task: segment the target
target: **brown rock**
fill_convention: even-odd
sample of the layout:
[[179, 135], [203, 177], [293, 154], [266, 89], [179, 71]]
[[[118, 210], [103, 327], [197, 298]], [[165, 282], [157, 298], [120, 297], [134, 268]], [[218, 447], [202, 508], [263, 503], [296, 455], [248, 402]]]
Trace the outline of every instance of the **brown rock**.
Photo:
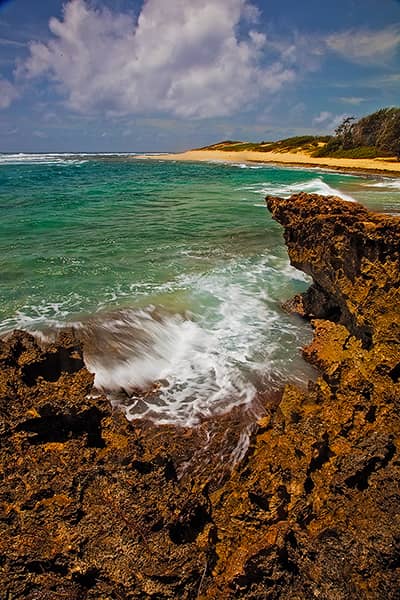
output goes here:
[[303, 193], [288, 200], [267, 198], [273, 217], [283, 224], [291, 262], [313, 276], [312, 288], [291, 306], [313, 321], [314, 339], [303, 355], [320, 370], [320, 378], [303, 392], [290, 385], [272, 401], [265, 392], [265, 414], [254, 429], [246, 456], [233, 470], [225, 468], [229, 455], [226, 439], [234, 448], [245, 414], [237, 411], [191, 430], [140, 422], [130, 423], [101, 396], [91, 397], [92, 377], [84, 368], [80, 343], [73, 331], [64, 331], [54, 343], [43, 347], [27, 333], [19, 332], [0, 342], [1, 489], [0, 588], [4, 598], [21, 599], [194, 599], [198, 598], [302, 600], [397, 599], [400, 586], [400, 465], [398, 449], [400, 441], [399, 258], [399, 219], [370, 213], [359, 205]]

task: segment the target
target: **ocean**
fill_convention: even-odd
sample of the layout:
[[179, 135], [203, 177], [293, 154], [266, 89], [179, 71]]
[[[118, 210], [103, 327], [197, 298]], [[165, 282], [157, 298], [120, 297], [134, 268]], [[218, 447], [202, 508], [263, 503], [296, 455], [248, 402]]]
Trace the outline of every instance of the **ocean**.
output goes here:
[[[320, 170], [259, 165], [162, 161], [162, 157], [146, 160], [122, 153], [110, 155], [74, 154], [0, 154], [0, 333], [19, 327], [45, 337], [64, 325], [75, 325], [86, 342], [85, 363], [95, 375], [95, 389], [107, 392], [112, 402], [118, 403], [123, 395], [126, 414], [129, 419], [145, 417], [159, 423], [193, 425], [206, 418], [252, 402], [259, 390], [279, 390], [286, 381], [304, 385], [314, 374], [301, 357], [301, 349], [311, 338], [311, 326], [281, 310], [281, 302], [306, 289], [310, 282], [305, 275], [290, 266], [280, 226], [272, 220], [263, 202], [266, 193], [287, 197], [300, 190], [358, 200], [371, 209], [396, 214], [400, 213], [400, 179], [355, 175]], [[158, 390], [144, 399], [141, 391], [149, 389], [158, 381]]]

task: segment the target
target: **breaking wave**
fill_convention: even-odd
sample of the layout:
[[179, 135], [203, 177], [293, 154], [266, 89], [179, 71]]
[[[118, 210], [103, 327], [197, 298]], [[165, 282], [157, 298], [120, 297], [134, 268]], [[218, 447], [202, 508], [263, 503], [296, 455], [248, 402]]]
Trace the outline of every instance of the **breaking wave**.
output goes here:
[[134, 153], [14, 153], [0, 153], [0, 165], [40, 164], [55, 165], [71, 165], [84, 164], [90, 159], [98, 159], [102, 157], [106, 158], [119, 157], [126, 157], [136, 154]]
[[400, 179], [383, 179], [385, 180], [374, 183], [372, 183], [364, 184], [368, 187], [381, 188], [396, 190], [400, 190]]
[[198, 314], [187, 311], [174, 313], [158, 307], [150, 306], [140, 309], [128, 309], [98, 316], [78, 325], [85, 340], [85, 359], [88, 369], [95, 374], [95, 388], [108, 394], [113, 402], [123, 406], [128, 419], [148, 418], [160, 423], [172, 423], [191, 426], [208, 417], [224, 413], [236, 406], [249, 405], [260, 389], [277, 389], [286, 381], [304, 383], [313, 373], [296, 351], [311, 339], [309, 328], [299, 320], [283, 313], [274, 299], [274, 290], [279, 287], [278, 281], [293, 277], [304, 281], [303, 276], [287, 264], [276, 269], [264, 259], [246, 271], [246, 264], [232, 264], [230, 268], [218, 269], [207, 275], [185, 276], [179, 284], [190, 288], [194, 304], [200, 308]]
[[302, 192], [315, 193], [328, 196], [334, 196], [339, 197], [347, 201], [354, 202], [354, 198], [344, 192], [332, 187], [324, 181], [321, 177], [316, 177], [308, 181], [291, 183], [274, 183], [270, 182], [254, 184], [242, 188], [240, 188], [254, 193], [266, 195], [274, 195], [286, 198], [288, 198], [293, 194]]

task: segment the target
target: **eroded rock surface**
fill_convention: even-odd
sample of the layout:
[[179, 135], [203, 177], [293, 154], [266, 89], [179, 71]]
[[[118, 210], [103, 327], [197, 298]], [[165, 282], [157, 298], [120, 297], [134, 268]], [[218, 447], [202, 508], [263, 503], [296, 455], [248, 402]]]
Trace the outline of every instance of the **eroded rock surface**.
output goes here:
[[[314, 283], [308, 292], [289, 304], [313, 323], [315, 340], [303, 351], [306, 358], [320, 370], [320, 378], [304, 392], [289, 385], [273, 402], [265, 393], [265, 414], [254, 430], [246, 457], [228, 474], [221, 475], [215, 450], [239, 415], [222, 420], [208, 454], [199, 451], [207, 438], [203, 425], [194, 431], [128, 421], [103, 396], [91, 397], [92, 377], [83, 366], [81, 346], [73, 331], [62, 332], [56, 342], [44, 348], [30, 335], [18, 331], [0, 343], [0, 398], [1, 486], [0, 585], [2, 597], [16, 599], [156, 599], [237, 598], [294, 600], [397, 599], [400, 587], [400, 476], [399, 443], [400, 364], [399, 219], [370, 213], [357, 204], [302, 193], [289, 199], [267, 198], [268, 206], [276, 220], [282, 223], [292, 263], [313, 276]], [[193, 456], [207, 465], [197, 470]]]

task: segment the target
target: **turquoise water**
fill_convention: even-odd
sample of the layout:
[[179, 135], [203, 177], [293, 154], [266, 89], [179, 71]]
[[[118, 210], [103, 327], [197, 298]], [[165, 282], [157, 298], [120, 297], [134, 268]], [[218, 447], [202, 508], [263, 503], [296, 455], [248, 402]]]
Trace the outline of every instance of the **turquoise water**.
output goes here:
[[[160, 420], [178, 419], [182, 422], [195, 422], [200, 416], [222, 411], [233, 404], [250, 401], [260, 386], [278, 387], [285, 379], [304, 380], [310, 375], [299, 355], [299, 349], [311, 337], [306, 324], [281, 312], [280, 303], [308, 286], [305, 276], [289, 266], [280, 226], [273, 222], [262, 201], [267, 193], [288, 196], [295, 191], [312, 191], [362, 200], [372, 208], [398, 213], [400, 195], [399, 180], [355, 176], [311, 170], [211, 163], [181, 163], [158, 160], [140, 160], [126, 156], [0, 155], [0, 202], [2, 218], [0, 224], [0, 332], [19, 327], [35, 331], [75, 322], [88, 336], [87, 364], [96, 374], [96, 387], [116, 393], [122, 389], [132, 398], [131, 415], [144, 414]], [[161, 397], [154, 406], [139, 404], [134, 393], [156, 381], [162, 381]]]

